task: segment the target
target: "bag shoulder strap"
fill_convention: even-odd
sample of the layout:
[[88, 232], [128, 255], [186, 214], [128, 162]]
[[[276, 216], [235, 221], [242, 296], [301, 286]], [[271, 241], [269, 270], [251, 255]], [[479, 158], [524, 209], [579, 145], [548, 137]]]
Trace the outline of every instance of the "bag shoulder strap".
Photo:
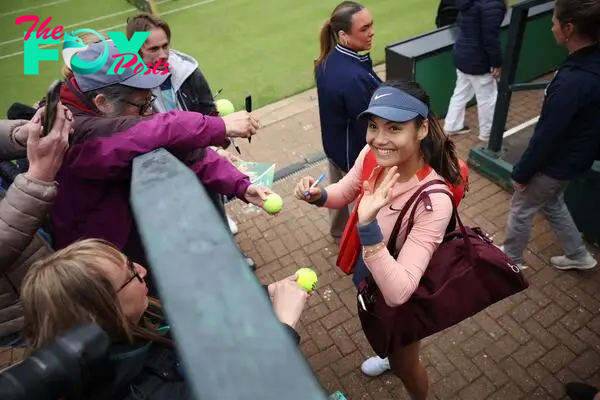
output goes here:
[[368, 180], [375, 169], [378, 165], [374, 154], [372, 150], [369, 150], [365, 156], [363, 160], [361, 176], [361, 180], [360, 193], [352, 212], [352, 213], [357, 215], [358, 206], [361, 200], [364, 193], [363, 185], [364, 181]]
[[347, 274], [346, 268], [350, 272], [356, 260], [352, 257], [357, 257], [360, 252], [360, 242], [357, 230], [358, 214], [357, 215], [359, 205], [364, 193], [363, 186], [363, 182], [369, 179], [373, 171], [377, 166], [377, 162], [373, 152], [370, 149], [363, 160], [362, 165], [360, 188], [360, 192], [355, 205], [350, 214], [343, 233], [339, 246], [338, 258], [336, 264], [342, 268]]
[[[466, 253], [465, 254], [469, 262], [473, 263], [475, 259], [474, 256], [474, 252], [471, 241], [468, 234], [467, 230], [462, 222], [456, 206], [456, 202], [453, 194], [446, 190], [442, 189], [433, 189], [422, 194], [423, 197], [432, 193], [442, 193], [447, 195], [450, 199], [453, 207], [453, 211], [449, 225], [453, 224], [457, 225], [462, 235], [462, 239], [464, 243]], [[414, 223], [415, 210], [413, 209], [410, 217], [408, 222], [407, 231], [411, 230]], [[446, 233], [449, 233], [447, 229]], [[417, 200], [418, 202], [421, 198]], [[491, 244], [491, 240], [489, 243]]]
[[363, 161], [361, 178], [363, 182], [369, 179], [374, 169], [378, 166], [375, 155], [374, 154], [372, 150], [369, 150], [366, 155]]
[[[396, 221], [391, 233], [387, 244], [387, 248], [390, 254], [396, 259], [400, 249], [396, 249], [396, 244], [398, 235], [404, 218], [412, 206], [414, 205], [413, 211], [422, 199], [422, 196], [420, 199], [419, 197], [423, 192], [426, 189], [434, 185], [438, 184], [446, 185], [445, 181], [439, 179], [435, 179], [427, 182], [420, 186], [407, 201], [401, 211]], [[406, 237], [409, 232], [407, 228]], [[419, 201], [417, 202], [418, 197]]]
[[[458, 218], [458, 214], [456, 206], [455, 199], [453, 195], [449, 190], [441, 189], [432, 189], [428, 191], [421, 194], [420, 198], [416, 201], [417, 204], [430, 194], [439, 193], [446, 194], [450, 199], [453, 207], [453, 211], [449, 225], [457, 218]], [[416, 207], [414, 207], [407, 222], [407, 231], [406, 235], [408, 235], [414, 224], [414, 220], [416, 212]]]

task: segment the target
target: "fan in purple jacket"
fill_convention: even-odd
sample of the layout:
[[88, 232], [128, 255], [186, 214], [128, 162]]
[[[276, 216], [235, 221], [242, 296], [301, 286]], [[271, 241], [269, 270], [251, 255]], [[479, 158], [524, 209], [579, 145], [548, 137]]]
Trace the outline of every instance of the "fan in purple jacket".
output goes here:
[[[249, 178], [220, 156], [207, 147], [211, 145], [219, 146], [228, 140], [227, 136], [248, 137], [256, 133], [259, 124], [246, 112], [236, 113], [224, 118], [207, 116], [192, 112], [174, 111], [166, 113], [151, 114], [152, 102], [151, 89], [161, 84], [168, 75], [134, 74], [132, 68], [126, 68], [122, 74], [107, 74], [113, 63], [113, 55], [120, 53], [111, 41], [106, 44], [109, 54], [108, 61], [100, 71], [87, 75], [77, 73], [62, 86], [61, 101], [70, 108], [74, 116], [72, 143], [57, 177], [60, 189], [52, 211], [54, 244], [58, 250], [82, 238], [100, 238], [110, 241], [136, 262], [142, 263], [146, 261], [129, 203], [132, 163], [135, 157], [163, 147], [188, 165], [208, 189], [226, 195], [230, 195], [262, 207], [263, 199], [271, 192], [265, 188], [250, 184]], [[106, 46], [100, 42], [79, 53], [78, 58], [90, 62], [100, 57]]]

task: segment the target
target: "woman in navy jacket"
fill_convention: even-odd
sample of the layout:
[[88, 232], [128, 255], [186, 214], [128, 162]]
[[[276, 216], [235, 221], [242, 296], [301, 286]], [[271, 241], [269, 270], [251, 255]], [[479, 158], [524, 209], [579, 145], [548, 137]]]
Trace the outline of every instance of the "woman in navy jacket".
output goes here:
[[497, 88], [496, 81], [500, 76], [502, 61], [502, 54], [500, 44], [500, 28], [507, 9], [506, 0], [456, 0], [459, 9], [459, 13], [457, 22], [460, 32], [454, 46], [454, 59], [457, 76], [456, 86], [449, 105], [444, 128], [448, 134], [460, 134], [469, 132], [469, 128], [465, 126], [465, 107], [475, 94], [477, 100], [479, 124], [479, 139], [485, 141], [489, 140], [497, 95]]
[[539, 210], [543, 213], [560, 240], [563, 247], [564, 255], [552, 257], [550, 261], [555, 268], [563, 270], [572, 269], [586, 270], [595, 267], [597, 262], [586, 249], [580, 233], [573, 221], [564, 200], [564, 193], [570, 180], [584, 175], [600, 155], [600, 47], [598, 40], [600, 33], [600, 0], [556, 0], [552, 31], [557, 43], [568, 50], [569, 56], [559, 68], [553, 80], [547, 88], [539, 120], [528, 146], [512, 173], [513, 184], [515, 191], [510, 206], [504, 250], [517, 265], [524, 261], [523, 254], [529, 239], [533, 219]]
[[[373, 70], [371, 58], [368, 54], [361, 55], [357, 52], [369, 50], [372, 44], [373, 34], [373, 21], [371, 15], [363, 5], [350, 1], [344, 1], [335, 8], [331, 16], [325, 23], [320, 32], [320, 54], [315, 63], [315, 74], [318, 96], [323, 148], [329, 160], [329, 178], [331, 183], [337, 182], [351, 169], [358, 155], [366, 144], [367, 121], [358, 121], [357, 116], [367, 108], [372, 94], [382, 81]], [[348, 208], [340, 210], [330, 210], [331, 227], [330, 232], [333, 237], [340, 238], [349, 215]]]

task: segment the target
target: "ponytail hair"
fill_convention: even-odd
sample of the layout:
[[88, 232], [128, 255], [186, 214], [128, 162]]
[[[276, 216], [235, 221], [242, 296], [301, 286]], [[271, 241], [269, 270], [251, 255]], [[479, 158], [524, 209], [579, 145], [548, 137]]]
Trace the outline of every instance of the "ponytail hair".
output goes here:
[[363, 10], [365, 7], [357, 2], [351, 1], [343, 1], [334, 9], [330, 17], [323, 25], [320, 31], [319, 39], [320, 45], [320, 53], [318, 57], [314, 62], [315, 73], [318, 66], [322, 64], [334, 48], [339, 39], [338, 34], [339, 31], [350, 33], [352, 25], [352, 19], [353, 15]]
[[[425, 161], [439, 174], [448, 182], [455, 186], [461, 183], [462, 179], [455, 144], [447, 135], [435, 114], [430, 110], [428, 116], [428, 122], [429, 130], [428, 134], [421, 143], [421, 148]], [[417, 121], [417, 126], [421, 125], [423, 121]]]
[[335, 47], [337, 39], [332, 26], [331, 19], [327, 19], [323, 25], [320, 31], [319, 39], [320, 47], [320, 53], [318, 57], [314, 62], [314, 66], [315, 70], [325, 59], [333, 49]]
[[[459, 163], [454, 142], [448, 137], [439, 121], [431, 109], [430, 104], [430, 98], [423, 88], [417, 82], [411, 81], [391, 81], [383, 84], [383, 86], [389, 86], [398, 89], [419, 100], [428, 107], [428, 134], [421, 142], [421, 152], [426, 163], [430, 166], [449, 183], [455, 186], [461, 183], [462, 179], [461, 176]], [[414, 119], [417, 129], [421, 127], [425, 120], [421, 115]]]

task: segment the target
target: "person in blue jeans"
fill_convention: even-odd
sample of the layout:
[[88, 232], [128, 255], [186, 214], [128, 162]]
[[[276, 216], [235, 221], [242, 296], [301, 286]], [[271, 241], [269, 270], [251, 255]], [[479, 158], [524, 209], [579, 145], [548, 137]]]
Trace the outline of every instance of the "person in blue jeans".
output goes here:
[[528, 242], [534, 216], [541, 210], [562, 243], [564, 254], [550, 258], [551, 263], [555, 268], [563, 270], [572, 269], [586, 270], [595, 267], [597, 262], [588, 251], [564, 201], [564, 193], [570, 180], [586, 174], [600, 153], [600, 46], [598, 42], [600, 31], [600, 2], [596, 0], [557, 0], [552, 23], [552, 31], [557, 43], [567, 49], [569, 55], [560, 67], [547, 89], [539, 120], [528, 146], [512, 173], [513, 184], [515, 192], [511, 200], [505, 240], [503, 250], [517, 265], [524, 262], [523, 254]]

